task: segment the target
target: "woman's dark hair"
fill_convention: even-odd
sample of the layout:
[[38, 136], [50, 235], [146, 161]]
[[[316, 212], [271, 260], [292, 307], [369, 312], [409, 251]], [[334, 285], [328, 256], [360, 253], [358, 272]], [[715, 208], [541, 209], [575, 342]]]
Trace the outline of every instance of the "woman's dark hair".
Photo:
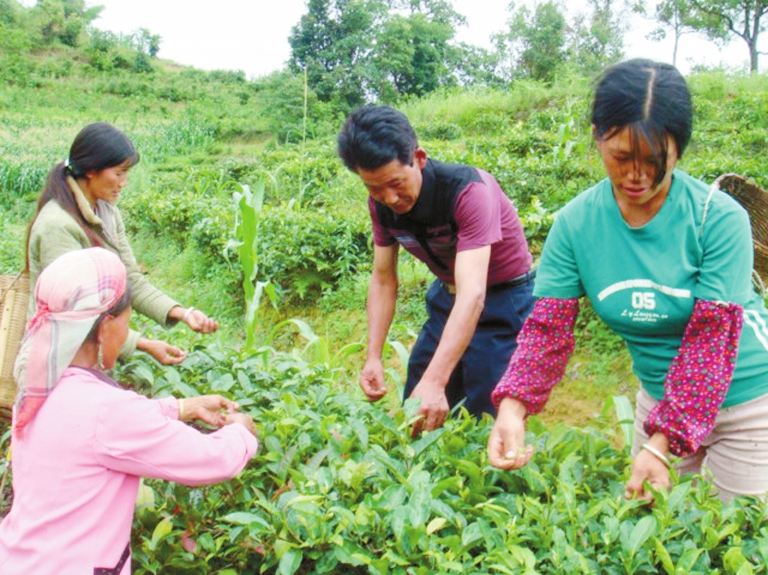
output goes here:
[[411, 164], [414, 152], [418, 145], [416, 134], [406, 116], [395, 109], [385, 106], [364, 105], [353, 112], [346, 120], [337, 138], [338, 154], [348, 169], [355, 172], [359, 168], [372, 171], [396, 159], [404, 165]]
[[[55, 165], [48, 174], [46, 185], [39, 196], [35, 216], [30, 224], [27, 235], [27, 257], [28, 259], [29, 238], [31, 230], [37, 215], [50, 200], [56, 200], [62, 208], [76, 220], [91, 241], [92, 246], [104, 247], [103, 240], [85, 220], [67, 183], [67, 175], [76, 179], [85, 177], [88, 172], [99, 171], [116, 166], [128, 161], [128, 168], [139, 163], [139, 155], [128, 137], [112, 125], [102, 122], [96, 122], [88, 125], [77, 134], [70, 148], [68, 159]], [[27, 269], [29, 263], [27, 258]]]
[[633, 139], [634, 161], [639, 162], [639, 145], [642, 137], [652, 149], [656, 171], [656, 185], [665, 178], [668, 152], [667, 136], [671, 136], [676, 145], [678, 158], [682, 156], [690, 140], [692, 129], [692, 104], [690, 92], [684, 78], [674, 66], [646, 59], [631, 59], [614, 65], [607, 69], [597, 82], [592, 110], [592, 121], [596, 137], [600, 139], [609, 139], [625, 128], [629, 128]]
[[129, 159], [129, 168], [139, 162], [139, 155], [128, 137], [112, 125], [102, 122], [97, 122], [88, 125], [80, 131], [74, 140], [70, 148], [68, 170], [74, 178], [80, 178], [90, 171], [98, 171], [119, 165]]
[[84, 341], [89, 342], [95, 342], [99, 326], [107, 316], [115, 317], [121, 314], [130, 307], [133, 293], [131, 281], [126, 281], [126, 289], [122, 296], [105, 312], [99, 316], [86, 337]]

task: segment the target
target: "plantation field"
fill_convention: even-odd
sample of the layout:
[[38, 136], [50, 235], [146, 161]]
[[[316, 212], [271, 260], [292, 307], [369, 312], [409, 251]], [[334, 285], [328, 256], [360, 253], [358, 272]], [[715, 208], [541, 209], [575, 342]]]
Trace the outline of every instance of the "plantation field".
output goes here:
[[[489, 467], [484, 448], [492, 421], [475, 421], [459, 413], [442, 428], [412, 440], [409, 433], [416, 407], [398, 402], [404, 359], [423, 318], [423, 297], [430, 279], [425, 267], [405, 256], [400, 265], [401, 295], [386, 355], [391, 394], [380, 404], [367, 404], [356, 383], [365, 343], [364, 308], [371, 257], [366, 191], [335, 157], [334, 138], [342, 119], [318, 105], [310, 108], [305, 132], [301, 89], [247, 81], [236, 74], [202, 72], [163, 63], [152, 78], [125, 72], [98, 73], [80, 66], [75, 54], [67, 70], [61, 53], [31, 61], [25, 81], [0, 85], [0, 273], [13, 273], [22, 266], [25, 229], [48, 169], [63, 158], [73, 137], [88, 121], [112, 121], [132, 138], [142, 155], [120, 204], [138, 257], [151, 280], [181, 301], [211, 313], [223, 326], [215, 336], [200, 336], [176, 327], [168, 333], [135, 316], [134, 327], [191, 349], [189, 358], [178, 368], [164, 368], [140, 353], [116, 371], [119, 380], [151, 396], [222, 393], [235, 399], [256, 418], [262, 447], [241, 476], [218, 486], [194, 489], [148, 480], [135, 518], [133, 543], [134, 573], [279, 573], [425, 574], [430, 573], [678, 573], [765, 574], [768, 563], [768, 527], [764, 502], [745, 498], [724, 506], [708, 492], [707, 483], [684, 478], [650, 508], [622, 498], [629, 457], [626, 418], [636, 387], [625, 350], [585, 306], [578, 323], [578, 350], [544, 414], [530, 421], [530, 441], [537, 447], [533, 462], [520, 472], [502, 472]], [[397, 104], [413, 121], [423, 146], [437, 159], [472, 164], [490, 171], [517, 205], [534, 253], [538, 253], [557, 209], [603, 175], [587, 122], [590, 79], [564, 76], [551, 85], [518, 81], [507, 91], [480, 88], [450, 90]], [[680, 167], [707, 182], [726, 172], [740, 172], [767, 186], [763, 157], [768, 141], [768, 79], [713, 70], [689, 77], [695, 100], [695, 137]], [[4, 451], [9, 441], [7, 426], [0, 429]], [[11, 496], [5, 485], [3, 512]]]

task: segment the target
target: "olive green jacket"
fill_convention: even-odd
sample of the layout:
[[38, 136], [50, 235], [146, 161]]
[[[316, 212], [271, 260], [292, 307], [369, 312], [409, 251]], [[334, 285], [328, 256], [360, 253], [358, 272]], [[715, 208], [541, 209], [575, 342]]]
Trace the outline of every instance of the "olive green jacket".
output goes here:
[[[172, 325], [176, 320], [168, 320], [168, 312], [179, 304], [150, 283], [140, 270], [125, 233], [125, 227], [118, 208], [100, 200], [97, 203], [97, 215], [94, 219], [94, 212], [81, 205], [81, 209], [87, 209], [86, 219], [93, 222], [91, 226], [104, 241], [105, 247], [116, 253], [126, 267], [128, 280], [131, 282], [133, 290], [132, 305], [135, 310], [165, 326]], [[69, 251], [91, 247], [92, 243], [77, 221], [54, 200], [50, 200], [40, 211], [31, 229], [28, 248], [30, 280], [30, 285], [34, 286], [41, 271], [57, 257]], [[123, 360], [135, 351], [139, 337], [139, 332], [131, 331], [120, 355]], [[34, 296], [30, 300], [30, 316], [35, 310]]]

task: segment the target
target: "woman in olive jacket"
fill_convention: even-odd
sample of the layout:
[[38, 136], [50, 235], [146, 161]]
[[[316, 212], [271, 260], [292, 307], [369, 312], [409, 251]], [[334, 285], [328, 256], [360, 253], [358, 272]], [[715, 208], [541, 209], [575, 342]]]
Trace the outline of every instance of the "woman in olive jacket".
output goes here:
[[[203, 333], [213, 333], [218, 327], [217, 322], [193, 307], [184, 307], [150, 283], [140, 270], [128, 241], [120, 212], [116, 206], [130, 170], [139, 160], [139, 155], [128, 137], [109, 123], [92, 123], [82, 129], [73, 142], [67, 159], [57, 164], [49, 173], [47, 183], [38, 200], [37, 212], [29, 228], [26, 253], [31, 285], [35, 285], [38, 276], [43, 269], [60, 255], [69, 251], [91, 247], [103, 247], [117, 254], [125, 266], [133, 288], [132, 307], [166, 328], [181, 320], [194, 330]], [[128, 357], [137, 349], [147, 352], [162, 364], [179, 364], [186, 356], [186, 352], [164, 341], [149, 339], [132, 330], [120, 353], [122, 358]], [[34, 298], [30, 298], [30, 317], [34, 312]]]

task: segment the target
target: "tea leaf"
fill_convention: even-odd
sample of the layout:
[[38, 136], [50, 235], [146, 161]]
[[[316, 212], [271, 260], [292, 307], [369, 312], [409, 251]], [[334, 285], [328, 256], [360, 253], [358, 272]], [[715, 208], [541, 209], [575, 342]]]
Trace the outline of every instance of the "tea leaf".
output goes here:
[[167, 517], [159, 521], [153, 530], [150, 542], [150, 548], [154, 550], [157, 546], [161, 539], [165, 537], [170, 534], [173, 528], [173, 524], [171, 520]]

